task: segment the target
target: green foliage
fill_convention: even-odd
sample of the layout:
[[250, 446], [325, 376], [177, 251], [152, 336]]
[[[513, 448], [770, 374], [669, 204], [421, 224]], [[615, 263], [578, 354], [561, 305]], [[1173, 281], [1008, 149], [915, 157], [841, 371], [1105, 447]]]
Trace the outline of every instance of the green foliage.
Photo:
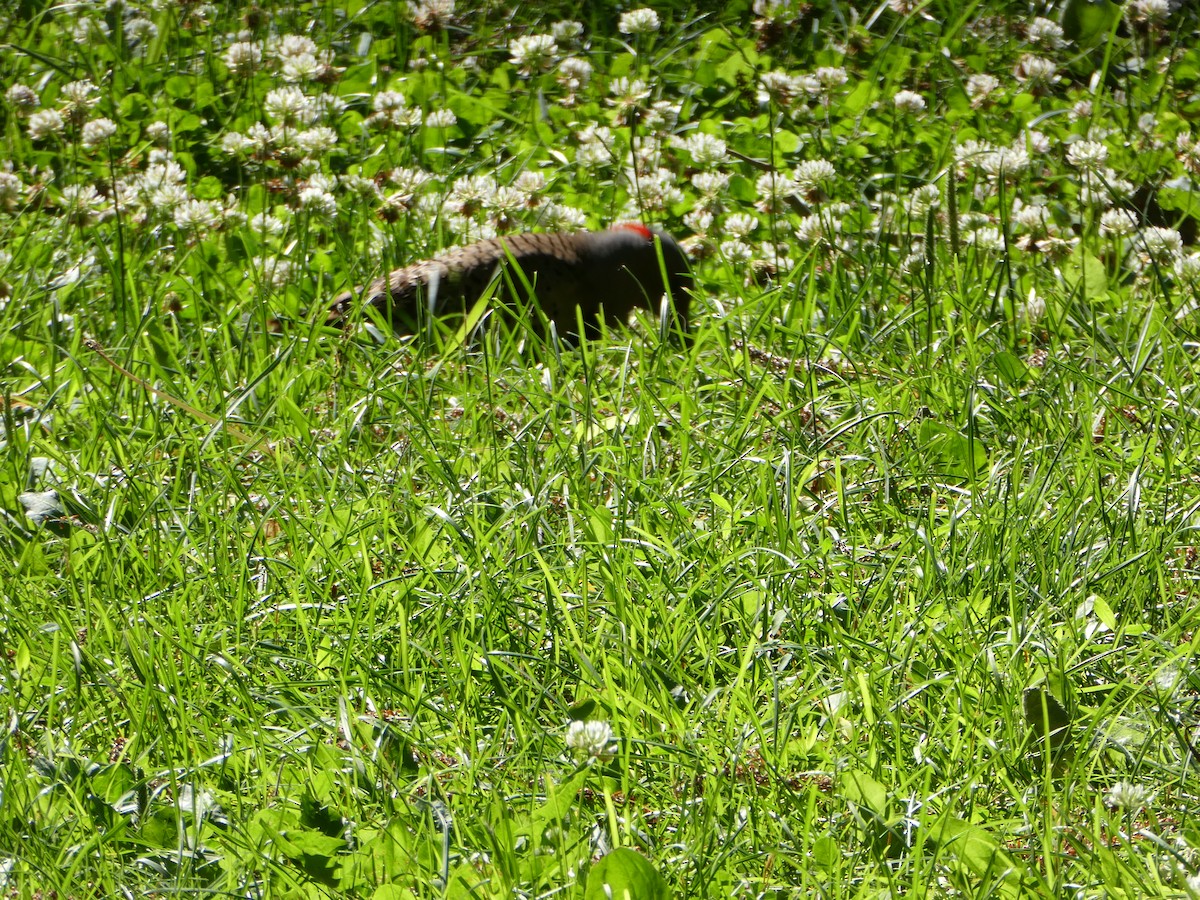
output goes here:
[[[1181, 896], [1196, 893], [1196, 508], [1200, 439], [1195, 410], [1200, 69], [1195, 11], [1081, 2], [1062, 7], [1062, 36], [1020, 4], [797, 4], [655, 5], [660, 25], [620, 23], [628, 4], [463, 4], [444, 22], [430, 3], [147, 4], [22, 4], [4, 12], [0, 236], [0, 886], [12, 897], [192, 894], [361, 898], [825, 896]], [[573, 349], [544, 338], [535, 308], [496, 326], [491, 295], [414, 339], [325, 325], [329, 299], [388, 270], [496, 231], [601, 227], [628, 219], [661, 225], [686, 240], [701, 285], [691, 341], [671, 340], [648, 315]]]
[[617, 848], [600, 860], [590, 871], [584, 896], [585, 900], [606, 900], [610, 898], [624, 900], [669, 900], [671, 892], [667, 882], [644, 857], [632, 850]]

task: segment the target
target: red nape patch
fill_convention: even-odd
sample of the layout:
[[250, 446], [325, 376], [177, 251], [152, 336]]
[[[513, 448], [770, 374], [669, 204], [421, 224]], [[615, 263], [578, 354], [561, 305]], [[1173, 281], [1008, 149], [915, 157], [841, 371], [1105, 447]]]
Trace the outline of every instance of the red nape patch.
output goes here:
[[643, 225], [638, 223], [624, 223], [614, 226], [612, 230], [624, 229], [633, 231], [639, 234], [647, 240], [653, 240], [653, 234], [650, 229]]

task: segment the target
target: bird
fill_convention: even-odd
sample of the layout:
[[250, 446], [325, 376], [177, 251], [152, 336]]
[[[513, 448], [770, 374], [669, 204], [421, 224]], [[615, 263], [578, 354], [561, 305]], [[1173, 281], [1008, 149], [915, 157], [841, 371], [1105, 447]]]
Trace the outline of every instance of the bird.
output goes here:
[[659, 312], [664, 296], [668, 296], [682, 333], [687, 335], [693, 279], [686, 255], [678, 243], [665, 232], [638, 224], [622, 224], [605, 231], [519, 233], [491, 238], [395, 270], [364, 289], [347, 291], [334, 298], [326, 321], [331, 324], [344, 320], [361, 292], [365, 302], [378, 309], [397, 334], [420, 334], [434, 317], [466, 315], [499, 273], [497, 298], [521, 308], [531, 296], [559, 336], [568, 340], [578, 336], [577, 310], [581, 315], [585, 335], [591, 340], [599, 335], [601, 318], [610, 326], [626, 322], [633, 308]]

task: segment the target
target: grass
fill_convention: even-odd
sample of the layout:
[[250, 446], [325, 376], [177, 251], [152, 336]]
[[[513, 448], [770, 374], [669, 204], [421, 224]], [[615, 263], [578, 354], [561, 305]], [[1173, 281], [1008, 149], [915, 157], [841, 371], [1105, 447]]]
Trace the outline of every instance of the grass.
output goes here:
[[[663, 4], [658, 29], [622, 34], [617, 9], [458, 9], [448, 28], [424, 30], [393, 4], [265, 4], [240, 20], [222, 6], [22, 7], [8, 15], [0, 65], [8, 91], [1, 112], [10, 180], [0, 185], [1, 562], [4, 602], [0, 609], [0, 885], [13, 898], [208, 895], [323, 897], [603, 896], [603, 882], [636, 896], [1195, 896], [1200, 893], [1197, 675], [1197, 334], [1195, 13], [1067, 8], [1061, 48], [1025, 5], [934, 3], [915, 9], [706, 10]], [[652, 315], [571, 349], [517, 326], [409, 341], [319, 325], [324, 302], [387, 269], [499, 229], [596, 227], [642, 217], [687, 240], [702, 287], [691, 342], [662, 338]], [[524, 39], [575, 17], [543, 68]], [[585, 84], [559, 81], [568, 54], [592, 65]], [[924, 110], [895, 104], [898, 90], [920, 93]], [[990, 98], [970, 75], [996, 77]]]

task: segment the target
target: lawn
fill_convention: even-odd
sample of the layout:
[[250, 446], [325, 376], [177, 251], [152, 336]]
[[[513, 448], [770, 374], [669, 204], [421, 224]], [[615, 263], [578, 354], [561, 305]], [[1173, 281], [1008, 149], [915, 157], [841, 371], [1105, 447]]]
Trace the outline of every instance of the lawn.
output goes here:
[[[1200, 538], [1200, 192], [1200, 15], [1193, 3], [841, 2], [494, 4], [457, 1], [238, 4], [19, 0], [0, 14], [0, 414], [0, 897], [527, 898], [1200, 897]], [[339, 293], [449, 248], [511, 232], [603, 229], [624, 221], [663, 227], [686, 247], [697, 280], [690, 336], [648, 311], [573, 345], [540, 328], [537, 313], [447, 319], [417, 337], [393, 335], [370, 308], [330, 326], [325, 310]]]

